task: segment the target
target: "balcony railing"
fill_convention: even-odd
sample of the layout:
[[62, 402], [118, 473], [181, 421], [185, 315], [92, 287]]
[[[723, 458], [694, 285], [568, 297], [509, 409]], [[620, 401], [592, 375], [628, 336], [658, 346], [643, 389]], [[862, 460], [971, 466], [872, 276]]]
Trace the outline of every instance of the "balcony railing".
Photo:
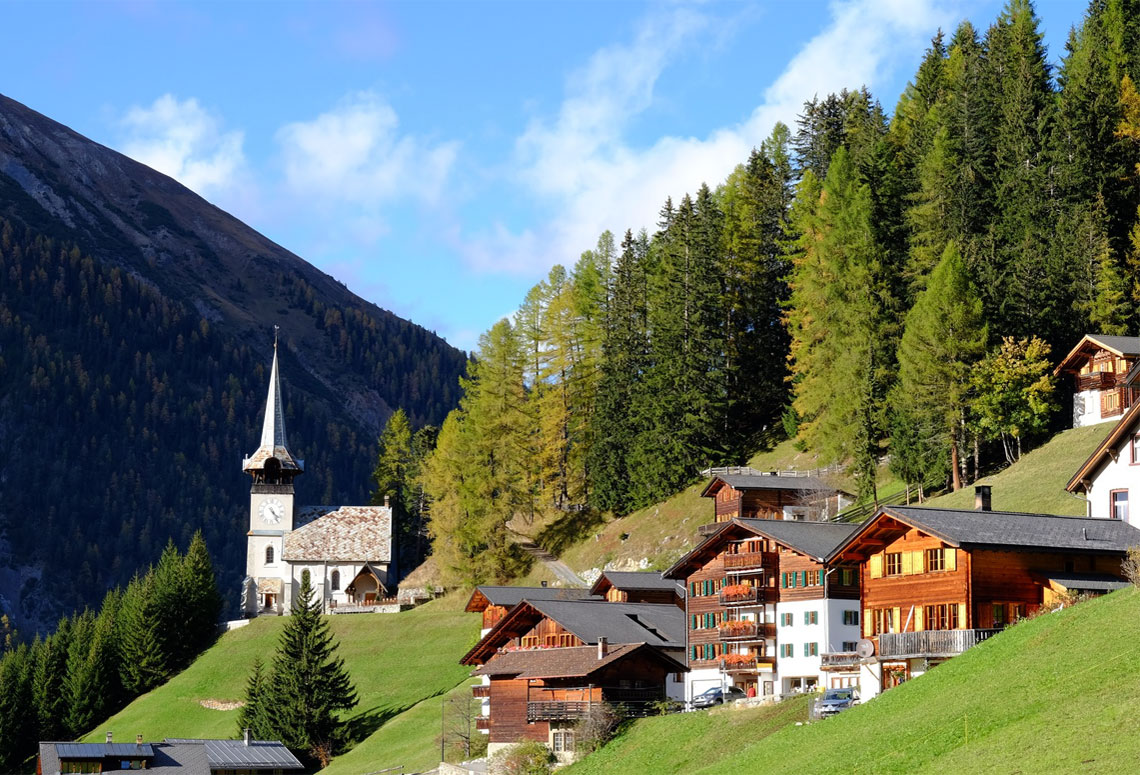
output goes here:
[[734, 641], [762, 639], [775, 637], [775, 623], [760, 623], [748, 621], [729, 621], [717, 627], [719, 639], [723, 641]]
[[490, 697], [490, 685], [477, 685], [472, 687], [472, 692], [473, 698], [481, 699]]
[[1111, 388], [1116, 385], [1116, 375], [1112, 372], [1105, 372], [1093, 372], [1082, 375], [1078, 375], [1077, 382], [1077, 387], [1078, 391], [1091, 390], [1102, 390]]
[[[629, 690], [609, 690], [604, 692], [603, 700], [615, 708], [622, 717], [639, 718], [653, 714], [654, 704], [664, 699], [663, 692], [655, 689]], [[527, 722], [546, 721], [576, 720], [588, 716], [591, 707], [600, 703], [588, 701], [529, 701], [527, 705]]]
[[821, 655], [821, 668], [825, 670], [832, 669], [847, 669], [858, 666], [860, 662], [860, 658], [856, 652], [835, 652], [833, 653], [825, 653]]
[[972, 629], [968, 630], [935, 630], [910, 633], [883, 633], [879, 635], [879, 656], [884, 658], [933, 657], [944, 657], [955, 656], [1000, 632], [1000, 629]]
[[722, 658], [719, 662], [719, 668], [725, 672], [731, 673], [738, 672], [755, 672], [763, 666], [771, 667], [774, 663], [774, 658], [769, 656], [759, 655], [730, 655], [730, 658]]
[[759, 568], [764, 564], [765, 556], [765, 552], [744, 552], [746, 553], [728, 554], [724, 555], [724, 566], [726, 570], [738, 570]]
[[761, 589], [756, 587], [751, 587], [746, 590], [724, 592], [726, 591], [721, 591], [719, 595], [719, 602], [721, 606], [752, 605], [763, 602], [763, 594]]
[[588, 714], [591, 703], [586, 701], [544, 701], [540, 702], [527, 702], [527, 722], [557, 720], [574, 720], [582, 718]]

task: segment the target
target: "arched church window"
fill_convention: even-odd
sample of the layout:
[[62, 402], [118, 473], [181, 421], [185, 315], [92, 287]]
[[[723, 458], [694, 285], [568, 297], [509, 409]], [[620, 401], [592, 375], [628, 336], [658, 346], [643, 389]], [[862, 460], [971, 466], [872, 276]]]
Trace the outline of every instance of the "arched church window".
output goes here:
[[340, 591], [340, 574], [338, 570], [333, 570], [331, 576], [331, 589], [334, 591]]
[[274, 563], [274, 548], [271, 546], [267, 546], [265, 554], [265, 562], [267, 565]]

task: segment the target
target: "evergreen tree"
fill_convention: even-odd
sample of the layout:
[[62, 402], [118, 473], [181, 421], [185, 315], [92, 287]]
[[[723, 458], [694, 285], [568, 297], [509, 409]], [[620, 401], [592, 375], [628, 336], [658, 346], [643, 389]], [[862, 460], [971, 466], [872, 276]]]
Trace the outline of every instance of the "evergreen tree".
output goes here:
[[[158, 607], [155, 572], [152, 568], [142, 577], [135, 577], [125, 591], [120, 609], [120, 621], [118, 637], [122, 685], [133, 695], [142, 694], [164, 682], [170, 675], [170, 658], [165, 649], [167, 640], [160, 631], [162, 620]], [[78, 636], [78, 628], [73, 640]]]
[[69, 644], [64, 688], [67, 698], [67, 709], [66, 726], [70, 736], [77, 736], [87, 732], [94, 720], [87, 695], [90, 688], [88, 664], [93, 637], [95, 616], [88, 609], [73, 619]]
[[333, 640], [327, 620], [320, 615], [320, 602], [315, 600], [309, 572], [302, 572], [300, 589], [294, 599], [274, 657], [270, 695], [275, 730], [285, 745], [310, 756], [324, 767], [341, 742], [341, 723], [336, 714], [352, 709], [357, 703], [357, 693], [337, 652], [338, 644]]
[[223, 604], [218, 588], [212, 561], [201, 531], [195, 531], [184, 557], [182, 573], [183, 589], [182, 607], [185, 612], [185, 629], [184, 633], [185, 651], [188, 656], [187, 665], [216, 640]]
[[237, 737], [243, 737], [244, 731], [248, 729], [253, 739], [262, 740], [274, 739], [276, 732], [271, 705], [272, 699], [273, 675], [265, 672], [261, 658], [254, 660], [252, 672], [248, 678], [242, 706], [239, 711], [237, 723]]
[[908, 411], [914, 428], [918, 430], [913, 448], [929, 444], [948, 450], [953, 490], [960, 489], [962, 482], [961, 450], [965, 446], [972, 366], [985, 354], [986, 331], [980, 299], [971, 284], [963, 262], [955, 244], [950, 242], [930, 279], [927, 289], [920, 294], [908, 315], [899, 353], [899, 388], [893, 400]]
[[54, 633], [42, 641], [33, 679], [33, 702], [42, 740], [62, 740], [68, 737], [69, 728], [66, 722], [68, 714], [68, 697], [65, 684], [67, 673], [68, 652], [72, 622], [71, 618], [65, 616], [59, 622]]
[[413, 474], [412, 431], [404, 411], [398, 408], [390, 416], [379, 438], [377, 461], [372, 476], [374, 487], [371, 499], [373, 505], [389, 504], [391, 509], [397, 554], [401, 561], [399, 566], [410, 565], [419, 558], [415, 553], [419, 527], [412, 515], [414, 495], [412, 478]]
[[30, 650], [26, 645], [22, 644], [5, 653], [0, 660], [0, 770], [7, 772], [20, 772], [30, 753], [34, 750], [34, 741], [40, 738], [36, 714], [28, 712], [32, 705], [32, 686], [35, 667]]

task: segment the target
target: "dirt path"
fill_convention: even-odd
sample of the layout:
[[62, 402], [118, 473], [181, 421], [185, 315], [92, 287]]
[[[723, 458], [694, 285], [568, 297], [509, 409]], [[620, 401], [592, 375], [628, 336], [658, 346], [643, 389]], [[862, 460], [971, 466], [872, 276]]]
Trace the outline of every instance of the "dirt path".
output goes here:
[[582, 579], [567, 565], [526, 537], [514, 532], [515, 540], [519, 547], [543, 564], [560, 580], [569, 586], [583, 588], [590, 586]]

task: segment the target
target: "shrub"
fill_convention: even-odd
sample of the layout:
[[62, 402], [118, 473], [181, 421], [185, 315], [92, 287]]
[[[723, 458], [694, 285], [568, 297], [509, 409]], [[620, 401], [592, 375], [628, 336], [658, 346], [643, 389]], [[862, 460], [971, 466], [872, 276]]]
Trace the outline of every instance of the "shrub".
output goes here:
[[575, 750], [580, 756], [595, 751], [611, 739], [615, 733], [621, 721], [621, 714], [612, 706], [607, 703], [599, 703], [591, 706], [587, 714], [577, 722], [574, 729], [575, 739]]
[[1122, 571], [1128, 581], [1135, 586], [1140, 587], [1140, 546], [1134, 546], [1128, 549], [1126, 557], [1122, 562]]
[[491, 775], [550, 775], [555, 758], [546, 746], [536, 741], [522, 741], [514, 745], [496, 752], [489, 760], [489, 771]]

